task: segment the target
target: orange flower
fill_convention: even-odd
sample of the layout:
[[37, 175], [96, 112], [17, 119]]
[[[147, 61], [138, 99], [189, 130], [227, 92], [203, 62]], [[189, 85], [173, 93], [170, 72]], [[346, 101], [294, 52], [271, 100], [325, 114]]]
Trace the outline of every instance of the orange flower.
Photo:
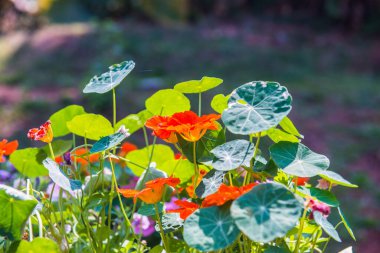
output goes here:
[[202, 207], [219, 206], [220, 206], [231, 200], [235, 200], [243, 194], [247, 192], [257, 185], [257, 183], [252, 183], [250, 184], [242, 187], [230, 186], [223, 184], [220, 186], [217, 192], [207, 196], [202, 203]]
[[221, 115], [212, 114], [208, 115], [204, 115], [200, 117], [195, 113], [191, 111], [186, 111], [184, 112], [176, 113], [171, 116], [154, 116], [146, 122], [145, 126], [149, 128], [153, 129], [153, 134], [168, 142], [174, 143], [178, 141], [175, 134], [179, 134], [183, 138], [188, 141], [193, 142], [197, 141], [205, 134], [207, 130], [217, 130], [218, 126], [215, 121], [219, 119]]
[[124, 142], [121, 146], [120, 153], [119, 151], [118, 156], [123, 157], [124, 157], [130, 152], [134, 150], [137, 150], [138, 149], [137, 146], [129, 142]]
[[76, 150], [75, 149], [74, 155], [71, 157], [71, 161], [72, 160], [76, 159], [76, 162], [80, 163], [83, 166], [85, 166], [89, 164], [89, 163], [93, 163], [99, 160], [99, 153], [93, 154], [89, 154], [89, 150], [86, 148], [80, 148]]
[[34, 140], [39, 141], [45, 142], [47, 143], [51, 143], [53, 139], [53, 133], [50, 120], [48, 120], [42, 125], [38, 128], [33, 128], [28, 131], [27, 137]]
[[297, 184], [299, 186], [303, 186], [308, 182], [310, 178], [306, 177], [299, 177], [295, 178], [291, 181]]
[[16, 140], [9, 142], [5, 139], [3, 139], [0, 143], [0, 162], [4, 162], [5, 161], [3, 156], [6, 155], [8, 156], [9, 155], [15, 151], [18, 147], [18, 141]]
[[168, 213], [178, 213], [180, 214], [180, 218], [184, 220], [189, 216], [195, 211], [198, 209], [199, 209], [199, 205], [195, 203], [187, 201], [181, 200], [176, 200], [174, 203], [181, 208], [165, 211]]
[[150, 204], [155, 204], [161, 201], [165, 189], [165, 185], [168, 185], [174, 187], [181, 182], [178, 178], [176, 178], [168, 177], [170, 178], [159, 178], [149, 181], [145, 183], [146, 188], [142, 189], [141, 191], [132, 189], [120, 189], [118, 190], [124, 197], [129, 198], [134, 198], [134, 202], [136, 202], [138, 197], [139, 198], [144, 202]]

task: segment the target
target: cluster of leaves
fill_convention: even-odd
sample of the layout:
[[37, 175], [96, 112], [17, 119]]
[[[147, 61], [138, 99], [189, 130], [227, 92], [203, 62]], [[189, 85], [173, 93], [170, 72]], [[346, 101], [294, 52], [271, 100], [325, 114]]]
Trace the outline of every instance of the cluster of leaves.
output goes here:
[[[287, 89], [276, 82], [253, 81], [242, 85], [227, 95], [215, 95], [210, 106], [219, 114], [201, 116], [202, 93], [216, 87], [222, 83], [221, 79], [210, 77], [179, 83], [172, 89], [160, 90], [147, 99], [144, 110], [116, 121], [116, 87], [131, 72], [135, 65], [132, 60], [111, 66], [108, 72], [91, 79], [84, 92], [104, 93], [112, 91], [114, 117], [112, 123], [101, 115], [86, 112], [83, 107], [76, 105], [68, 106], [50, 116], [49, 122], [44, 124], [42, 134], [52, 133], [45, 147], [18, 149], [11, 154], [9, 161], [20, 173], [20, 177], [28, 183], [14, 188], [0, 184], [0, 204], [3, 213], [0, 218], [0, 244], [3, 250], [14, 252], [35, 252], [49, 249], [49, 252], [182, 252], [207, 252], [220, 250], [226, 252], [324, 252], [330, 239], [341, 241], [336, 228], [342, 223], [351, 236], [355, 238], [340, 208], [338, 200], [332, 191], [333, 186], [357, 187], [329, 169], [329, 160], [326, 156], [316, 153], [300, 142], [304, 138], [287, 116], [292, 108], [292, 98]], [[157, 223], [155, 230], [160, 233], [162, 244], [143, 242], [143, 224], [134, 227], [136, 215], [147, 217]], [[138, 131], [143, 131], [146, 147], [127, 149], [124, 140]], [[185, 94], [198, 94], [199, 101], [198, 116], [191, 112], [191, 104]], [[327, 218], [335, 209], [342, 220], [334, 227]], [[260, 140], [268, 137], [273, 143], [267, 152], [262, 151]], [[127, 188], [118, 186], [132, 181], [134, 177], [139, 177], [135, 186]], [[233, 140], [226, 141], [226, 130], [235, 135]], [[172, 201], [178, 206], [170, 211], [166, 206]], [[54, 187], [59, 188], [59, 196], [53, 200]], [[319, 178], [319, 184], [309, 183], [310, 178]], [[46, 187], [52, 181], [53, 185], [51, 192], [47, 192]], [[167, 144], [157, 144], [157, 138], [163, 139]], [[148, 128], [153, 129], [153, 137], [148, 137]], [[179, 151], [177, 157], [172, 149]]]

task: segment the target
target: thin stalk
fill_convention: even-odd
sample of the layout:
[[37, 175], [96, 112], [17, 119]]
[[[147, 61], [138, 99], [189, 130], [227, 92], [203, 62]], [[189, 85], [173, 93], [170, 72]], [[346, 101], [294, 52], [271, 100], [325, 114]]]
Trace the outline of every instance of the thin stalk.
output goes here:
[[[33, 228], [32, 224], [31, 217], [28, 218], [29, 236], [29, 241], [33, 241]], [[31, 184], [30, 179], [27, 179], [26, 193], [29, 197], [30, 193], [30, 188]]]
[[198, 109], [199, 107], [198, 112], [198, 116], [201, 116], [202, 103], [201, 102], [201, 91], [199, 94]]
[[193, 142], [193, 159], [195, 174], [195, 176], [193, 184], [193, 190], [194, 190], [193, 194], [194, 196], [192, 197], [195, 197], [195, 192], [198, 181], [199, 173], [199, 169], [197, 165], [196, 156], [196, 142]]
[[230, 186], [233, 186], [233, 184], [231, 172], [228, 173]]
[[61, 230], [65, 239], [67, 245], [67, 249], [69, 249], [68, 241], [66, 232], [65, 231], [64, 225], [65, 225], [63, 213], [63, 202], [62, 204], [63, 197], [62, 199], [63, 194], [63, 190], [64, 189], [60, 188], [59, 195], [58, 206], [59, 206], [61, 222]]
[[165, 236], [161, 221], [159, 214], [159, 212], [157, 204], [154, 204], [156, 215], [157, 221], [159, 225], [161, 238], [163, 242], [164, 246], [166, 252], [170, 252], [170, 250], [169, 245]]
[[[331, 239], [331, 237], [330, 235], [324, 246], [322, 250], [322, 253], [324, 253], [327, 247], [327, 246], [329, 243]], [[339, 225], [343, 223], [343, 221], [339, 222], [335, 227], [336, 230], [339, 226]]]
[[299, 248], [301, 240], [303, 228], [304, 227], [304, 223], [306, 216], [308, 208], [306, 207], [304, 207], [304, 209], [302, 217], [300, 223], [300, 225], [298, 233], [297, 240], [295, 248], [294, 253], [298, 253], [299, 252]]
[[41, 216], [38, 210], [35, 211], [35, 215], [36, 215], [39, 227], [39, 237], [43, 237], [43, 223], [41, 217]]
[[55, 157], [53, 149], [51, 143], [48, 143], [49, 148], [51, 157], [54, 161], [55, 159]]
[[113, 101], [113, 123], [114, 131], [116, 131], [115, 126], [116, 128], [116, 95], [115, 88], [112, 89]]

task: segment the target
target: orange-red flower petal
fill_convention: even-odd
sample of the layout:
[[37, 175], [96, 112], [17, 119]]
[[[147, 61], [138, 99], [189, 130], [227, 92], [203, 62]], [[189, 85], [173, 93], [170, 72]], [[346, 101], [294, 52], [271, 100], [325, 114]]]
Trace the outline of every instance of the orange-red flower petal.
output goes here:
[[42, 125], [38, 128], [33, 128], [28, 131], [27, 137], [34, 140], [48, 143], [52, 142], [53, 138], [53, 133], [50, 120], [48, 120]]
[[18, 141], [16, 140], [9, 142], [5, 139], [3, 139], [0, 143], [0, 162], [4, 162], [4, 160], [3, 156], [5, 155], [9, 155], [13, 153], [18, 147]]
[[167, 210], [167, 213], [178, 213], [180, 214], [180, 218], [184, 220], [189, 216], [195, 211], [198, 209], [199, 209], [199, 205], [195, 203], [187, 201], [181, 200], [176, 200], [174, 203], [181, 208], [171, 210]]

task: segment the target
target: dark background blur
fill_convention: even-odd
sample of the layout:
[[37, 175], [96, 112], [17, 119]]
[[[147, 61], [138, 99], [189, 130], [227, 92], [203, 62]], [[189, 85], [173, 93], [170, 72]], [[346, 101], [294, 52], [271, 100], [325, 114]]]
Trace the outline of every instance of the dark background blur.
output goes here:
[[[305, 138], [303, 142], [317, 152], [327, 154], [332, 162], [332, 168], [354, 183], [359, 184], [360, 189], [335, 189], [358, 238], [358, 242], [353, 242], [343, 228], [339, 229], [344, 240], [343, 244], [331, 243], [329, 253], [353, 244], [355, 252], [380, 253], [380, 190], [378, 186], [380, 182], [380, 71], [380, 0], [240, 0], [234, 1], [194, 0], [0, 0], [0, 138], [19, 139], [23, 148], [32, 144], [26, 138], [27, 129], [34, 127], [45, 121], [53, 112], [69, 104], [83, 104], [88, 112], [111, 114], [111, 94], [97, 95], [85, 95], [80, 92], [93, 75], [103, 73], [109, 65], [131, 59], [136, 62], [136, 68], [118, 88], [118, 119], [144, 109], [144, 100], [158, 89], [172, 87], [175, 83], [191, 79], [200, 79], [203, 75], [214, 76], [224, 79], [224, 84], [206, 97], [207, 102], [217, 93], [226, 93], [246, 82], [254, 80], [275, 80], [288, 87], [294, 99], [294, 107], [290, 115]], [[204, 112], [211, 112], [208, 103], [204, 103]]]

